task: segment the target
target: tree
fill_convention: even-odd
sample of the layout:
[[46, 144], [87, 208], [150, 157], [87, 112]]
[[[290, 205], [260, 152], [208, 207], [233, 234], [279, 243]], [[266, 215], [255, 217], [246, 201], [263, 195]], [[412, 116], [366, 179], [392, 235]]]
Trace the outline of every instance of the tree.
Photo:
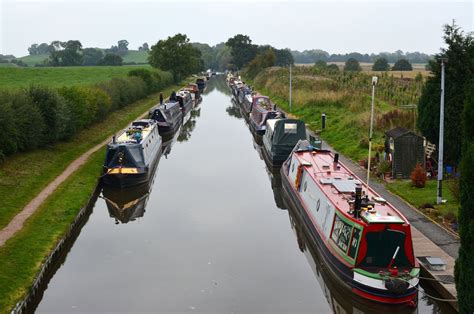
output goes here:
[[123, 61], [122, 57], [116, 54], [111, 53], [107, 53], [104, 57], [103, 59], [98, 62], [98, 65], [105, 66], [121, 66], [123, 65]]
[[247, 74], [252, 78], [256, 76], [260, 71], [264, 69], [272, 66], [275, 65], [276, 57], [275, 53], [274, 53], [273, 49], [270, 48], [265, 51], [258, 54], [248, 65], [246, 69]]
[[[474, 278], [474, 240], [474, 196], [472, 192], [474, 189], [474, 170], [473, 166], [474, 160], [474, 80], [471, 81], [466, 91], [466, 95], [464, 104], [463, 125], [463, 134], [462, 153], [460, 185], [461, 205], [459, 215], [461, 245], [459, 251], [459, 256], [455, 265], [455, 270], [456, 288], [458, 293], [459, 307], [460, 313], [471, 313], [474, 308]], [[471, 46], [471, 62], [474, 62], [474, 50]], [[470, 63], [472, 67], [474, 63]]]
[[149, 47], [148, 43], [144, 42], [146, 43], [142, 43], [144, 44], [137, 49], [140, 51], [148, 51], [150, 50]]
[[249, 36], [238, 34], [231, 38], [225, 44], [231, 48], [231, 53], [234, 65], [239, 69], [241, 69], [252, 60], [254, 59], [257, 53], [257, 46], [252, 44], [252, 42]]
[[390, 69], [390, 67], [388, 63], [387, 59], [383, 58], [378, 58], [374, 63], [372, 67], [372, 71], [389, 71]]
[[82, 55], [81, 53], [82, 49], [82, 45], [80, 41], [76, 40], [70, 40], [66, 42], [53, 41], [50, 46], [52, 51], [49, 57], [49, 64], [52, 66], [78, 66], [82, 64]]
[[349, 58], [346, 62], [344, 67], [344, 71], [361, 71], [361, 68], [359, 62], [354, 58]]
[[93, 48], [87, 48], [83, 49], [83, 65], [88, 66], [93, 66], [98, 65], [98, 64], [102, 59], [104, 55], [103, 51], [101, 49]]
[[150, 63], [153, 67], [172, 72], [175, 82], [177, 82], [185, 76], [200, 71], [202, 68], [203, 64], [200, 51], [192, 46], [187, 35], [178, 33], [172, 37], [169, 37], [165, 40], [161, 40], [151, 47], [151, 50], [148, 59]]
[[287, 66], [291, 64], [292, 65], [294, 64], [294, 60], [293, 55], [292, 55], [290, 50], [288, 49], [273, 49], [276, 58], [275, 61], [275, 65], [278, 66]]
[[462, 128], [461, 123], [464, 104], [466, 85], [469, 81], [465, 78], [472, 78], [474, 74], [474, 67], [472, 61], [473, 38], [469, 35], [465, 35], [457, 25], [452, 25], [445, 25], [444, 30], [444, 40], [447, 45], [447, 49], [441, 49], [440, 53], [436, 55], [436, 60], [430, 61], [430, 68], [433, 75], [427, 78], [418, 105], [418, 118], [417, 123], [418, 127], [424, 136], [431, 142], [437, 144], [439, 133], [440, 86], [441, 74], [441, 68], [439, 58], [444, 57], [449, 59], [445, 66], [445, 119], [444, 150], [445, 154], [444, 159], [447, 164], [458, 165], [461, 154], [461, 140]]
[[413, 69], [411, 64], [405, 59], [399, 59], [394, 65], [392, 69], [392, 71], [412, 71]]

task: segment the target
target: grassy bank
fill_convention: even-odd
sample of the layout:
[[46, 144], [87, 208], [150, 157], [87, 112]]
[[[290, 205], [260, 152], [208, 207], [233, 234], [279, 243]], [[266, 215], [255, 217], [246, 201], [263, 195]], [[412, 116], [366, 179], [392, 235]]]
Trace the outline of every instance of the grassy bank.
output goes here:
[[101, 170], [101, 164], [105, 155], [103, 149], [91, 156], [88, 162], [70, 177], [58, 188], [26, 223], [21, 231], [0, 248], [0, 299], [0, 313], [9, 313], [16, 303], [25, 296], [33, 280], [40, 269], [42, 262], [54, 247], [58, 240], [62, 238], [82, 206], [87, 202], [94, 188]]
[[426, 182], [426, 186], [423, 188], [419, 188], [412, 186], [411, 181], [407, 180], [398, 180], [388, 184], [386, 184], [387, 189], [393, 193], [399, 196], [414, 206], [420, 209], [436, 221], [442, 222], [443, 218], [450, 220], [457, 220], [459, 205], [460, 207], [459, 201], [454, 196], [450, 188], [450, 185], [454, 184], [454, 180], [445, 180], [443, 184], [443, 198], [447, 203], [438, 205], [436, 204], [437, 186], [437, 180], [430, 180]]
[[42, 84], [53, 87], [71, 86], [75, 85], [84, 86], [91, 85], [119, 77], [127, 77], [129, 71], [136, 69], [143, 68], [152, 69], [147, 65], [134, 65], [132, 66], [101, 66], [79, 67], [46, 67], [32, 68], [10, 67], [0, 68], [0, 87], [12, 88], [23, 87], [27, 87], [32, 84]]
[[[56, 177], [75, 159], [83, 153], [108, 138], [119, 129], [123, 128], [131, 121], [158, 102], [158, 94], [155, 94], [135, 103], [112, 113], [103, 121], [94, 125], [78, 134], [68, 142], [61, 142], [45, 149], [39, 149], [29, 152], [12, 155], [0, 166], [0, 196], [3, 200], [0, 217], [0, 228], [4, 227], [13, 217], [51, 181]], [[172, 90], [176, 90], [179, 86], [172, 86], [163, 91], [163, 95], [169, 95]]]

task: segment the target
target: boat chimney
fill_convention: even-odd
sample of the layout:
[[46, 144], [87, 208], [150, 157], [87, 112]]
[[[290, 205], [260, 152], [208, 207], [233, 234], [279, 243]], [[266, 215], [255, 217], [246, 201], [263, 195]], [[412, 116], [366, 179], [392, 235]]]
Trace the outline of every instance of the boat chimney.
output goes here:
[[361, 186], [357, 186], [355, 189], [355, 194], [354, 213], [354, 218], [358, 219], [359, 217], [360, 219], [360, 214], [362, 198], [362, 188]]
[[114, 133], [112, 140], [113, 144], [116, 144], [116, 136]]
[[335, 153], [334, 158], [334, 164], [337, 164], [339, 160], [339, 154], [337, 153]]

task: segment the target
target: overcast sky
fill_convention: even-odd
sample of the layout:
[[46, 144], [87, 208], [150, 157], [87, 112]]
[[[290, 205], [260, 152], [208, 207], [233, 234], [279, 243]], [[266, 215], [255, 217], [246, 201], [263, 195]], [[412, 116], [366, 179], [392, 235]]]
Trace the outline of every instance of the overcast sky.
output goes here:
[[152, 43], [179, 32], [187, 34], [190, 40], [214, 45], [240, 33], [249, 35], [255, 44], [269, 44], [279, 48], [290, 48], [295, 50], [322, 49], [332, 53], [345, 53], [355, 51], [365, 53], [397, 50], [436, 53], [442, 45], [442, 25], [455, 20], [466, 32], [473, 31], [473, 1], [458, 2], [454, 1], [369, 1], [269, 1], [235, 1], [225, 0], [215, 1], [105, 0], [88, 1], [68, 0], [0, 0], [0, 54], [28, 55], [27, 48], [33, 43], [49, 42], [57, 40], [79, 39], [85, 47], [96, 47], [107, 48], [121, 39], [127, 39], [130, 43], [129, 49], [135, 49], [144, 42]]

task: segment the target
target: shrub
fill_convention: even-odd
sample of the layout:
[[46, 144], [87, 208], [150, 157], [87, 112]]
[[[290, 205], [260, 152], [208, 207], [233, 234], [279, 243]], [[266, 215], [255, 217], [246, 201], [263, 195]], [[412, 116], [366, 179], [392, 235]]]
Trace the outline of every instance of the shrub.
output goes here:
[[399, 59], [394, 65], [392, 69], [392, 71], [412, 71], [412, 65], [405, 59]]
[[66, 100], [60, 96], [57, 90], [48, 87], [32, 85], [27, 92], [33, 103], [37, 105], [45, 122], [44, 140], [48, 143], [52, 143], [58, 140], [66, 139], [73, 135], [75, 130], [75, 125], [71, 121], [71, 114]]
[[349, 58], [346, 62], [344, 67], [344, 71], [353, 71], [357, 72], [362, 70], [359, 63], [356, 59], [352, 58]]
[[415, 167], [411, 174], [410, 178], [411, 178], [412, 185], [416, 187], [421, 188], [425, 187], [426, 181], [427, 180], [426, 171], [425, 171], [420, 163], [418, 163]]

